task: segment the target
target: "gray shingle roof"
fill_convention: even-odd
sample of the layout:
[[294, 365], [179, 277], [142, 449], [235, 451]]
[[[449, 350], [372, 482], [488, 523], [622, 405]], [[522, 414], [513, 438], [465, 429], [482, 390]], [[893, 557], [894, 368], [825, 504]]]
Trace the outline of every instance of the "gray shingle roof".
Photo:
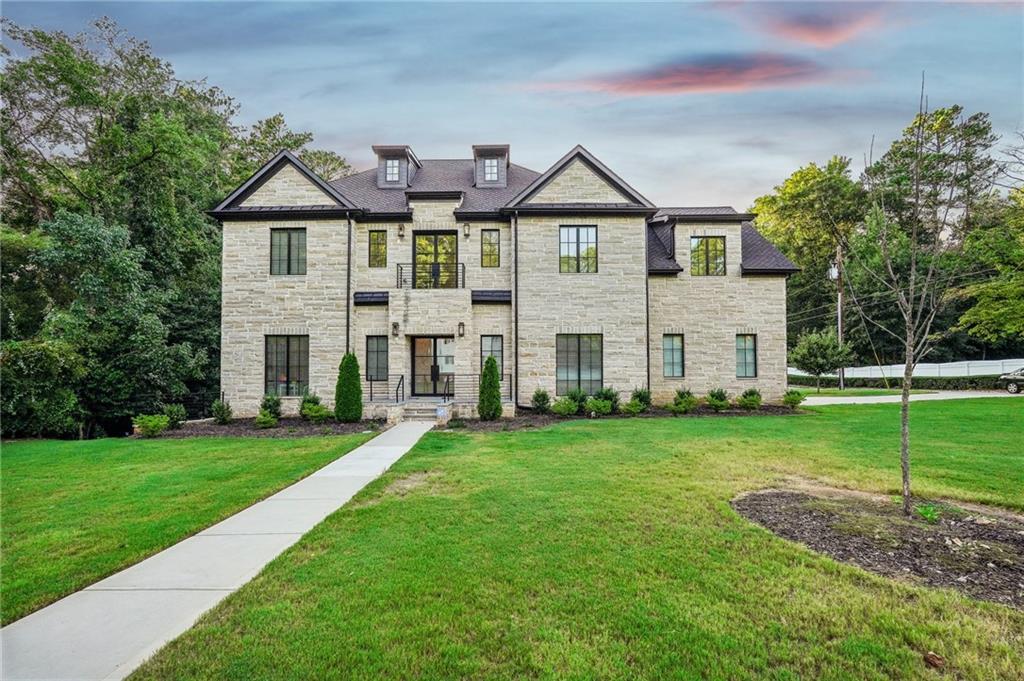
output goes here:
[[755, 229], [751, 222], [743, 222], [742, 226], [741, 239], [742, 259], [741, 268], [744, 273], [757, 274], [785, 274], [797, 272], [801, 269], [793, 263], [772, 244]]
[[648, 241], [648, 271], [652, 273], [673, 273], [682, 271], [681, 267], [674, 258], [674, 230], [673, 225], [666, 223], [649, 226], [647, 231]]
[[707, 215], [733, 215], [738, 214], [736, 210], [730, 206], [712, 206], [708, 207], [661, 207], [654, 219], [670, 217], [687, 217]]
[[372, 169], [332, 181], [330, 185], [355, 204], [371, 213], [405, 212], [409, 210], [405, 191], [422, 192], [463, 192], [464, 198], [459, 210], [467, 212], [496, 212], [538, 177], [539, 173], [515, 164], [509, 164], [507, 186], [503, 188], [475, 188], [474, 160], [470, 159], [423, 159], [421, 168], [416, 171], [410, 187], [399, 189], [382, 189], [377, 187], [377, 168]]

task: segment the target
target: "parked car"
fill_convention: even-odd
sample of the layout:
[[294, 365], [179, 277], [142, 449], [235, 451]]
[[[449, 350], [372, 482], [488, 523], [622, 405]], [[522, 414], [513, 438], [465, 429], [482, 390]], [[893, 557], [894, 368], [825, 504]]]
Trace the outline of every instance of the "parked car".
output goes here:
[[999, 380], [1005, 383], [1006, 390], [1012, 394], [1019, 394], [1024, 388], [1024, 368], [1019, 369], [999, 376]]

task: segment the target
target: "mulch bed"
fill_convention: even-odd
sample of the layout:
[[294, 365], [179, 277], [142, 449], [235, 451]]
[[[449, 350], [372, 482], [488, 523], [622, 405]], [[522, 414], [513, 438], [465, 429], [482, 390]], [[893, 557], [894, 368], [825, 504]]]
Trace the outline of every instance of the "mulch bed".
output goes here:
[[[477, 419], [453, 419], [457, 424], [456, 428], [449, 425], [448, 430], [464, 430], [477, 432], [512, 431], [541, 427], [569, 421], [590, 420], [587, 416], [578, 415], [567, 417], [562, 417], [552, 414], [538, 414], [527, 408], [519, 407], [515, 418], [503, 418], [493, 421], [481, 421]], [[739, 409], [728, 409], [718, 413], [704, 405], [700, 405], [692, 412], [686, 415], [676, 416], [666, 409], [654, 407], [643, 413], [636, 416], [628, 416], [621, 414], [602, 416], [599, 420], [619, 419], [729, 417], [745, 417], [791, 415], [805, 413], [779, 405], [764, 405], [758, 410], [751, 411]]]
[[178, 429], [165, 431], [160, 437], [165, 438], [183, 438], [221, 436], [230, 437], [253, 437], [276, 438], [301, 437], [358, 433], [369, 430], [384, 430], [384, 423], [379, 421], [365, 421], [354, 423], [344, 423], [329, 421], [323, 424], [315, 424], [297, 417], [280, 418], [277, 427], [264, 429], [256, 428], [253, 418], [235, 418], [229, 424], [221, 425], [210, 420], [186, 422]]
[[888, 577], [907, 579], [932, 586], [954, 588], [974, 598], [998, 603], [1024, 610], [1024, 520], [1006, 512], [994, 512], [990, 515], [965, 510], [946, 503], [915, 501], [915, 505], [927, 502], [939, 511], [940, 519], [933, 524], [917, 517], [907, 519], [898, 503], [891, 500], [821, 497], [787, 490], [769, 490], [740, 496], [731, 504], [739, 513], [784, 538], [799, 542], [836, 560], [852, 564]]

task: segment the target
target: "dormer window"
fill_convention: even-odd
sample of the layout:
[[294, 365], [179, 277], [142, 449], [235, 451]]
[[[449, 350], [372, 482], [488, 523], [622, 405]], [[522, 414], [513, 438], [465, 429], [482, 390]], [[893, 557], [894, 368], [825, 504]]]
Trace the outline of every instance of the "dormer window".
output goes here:
[[385, 164], [385, 182], [398, 182], [400, 178], [400, 160], [396, 158], [391, 159], [386, 159]]
[[486, 158], [484, 161], [484, 178], [485, 182], [497, 182], [499, 178], [499, 172], [498, 168], [499, 160], [496, 158]]

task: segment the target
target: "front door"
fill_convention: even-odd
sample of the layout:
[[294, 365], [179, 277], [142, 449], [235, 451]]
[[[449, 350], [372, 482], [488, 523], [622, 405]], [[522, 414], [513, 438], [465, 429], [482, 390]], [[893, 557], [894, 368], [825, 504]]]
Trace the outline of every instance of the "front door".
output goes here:
[[413, 395], [442, 395], [449, 378], [454, 379], [454, 349], [455, 343], [454, 338], [446, 337], [414, 337], [413, 342]]
[[457, 234], [452, 232], [431, 232], [429, 233], [415, 233], [414, 238], [414, 288], [457, 288]]

